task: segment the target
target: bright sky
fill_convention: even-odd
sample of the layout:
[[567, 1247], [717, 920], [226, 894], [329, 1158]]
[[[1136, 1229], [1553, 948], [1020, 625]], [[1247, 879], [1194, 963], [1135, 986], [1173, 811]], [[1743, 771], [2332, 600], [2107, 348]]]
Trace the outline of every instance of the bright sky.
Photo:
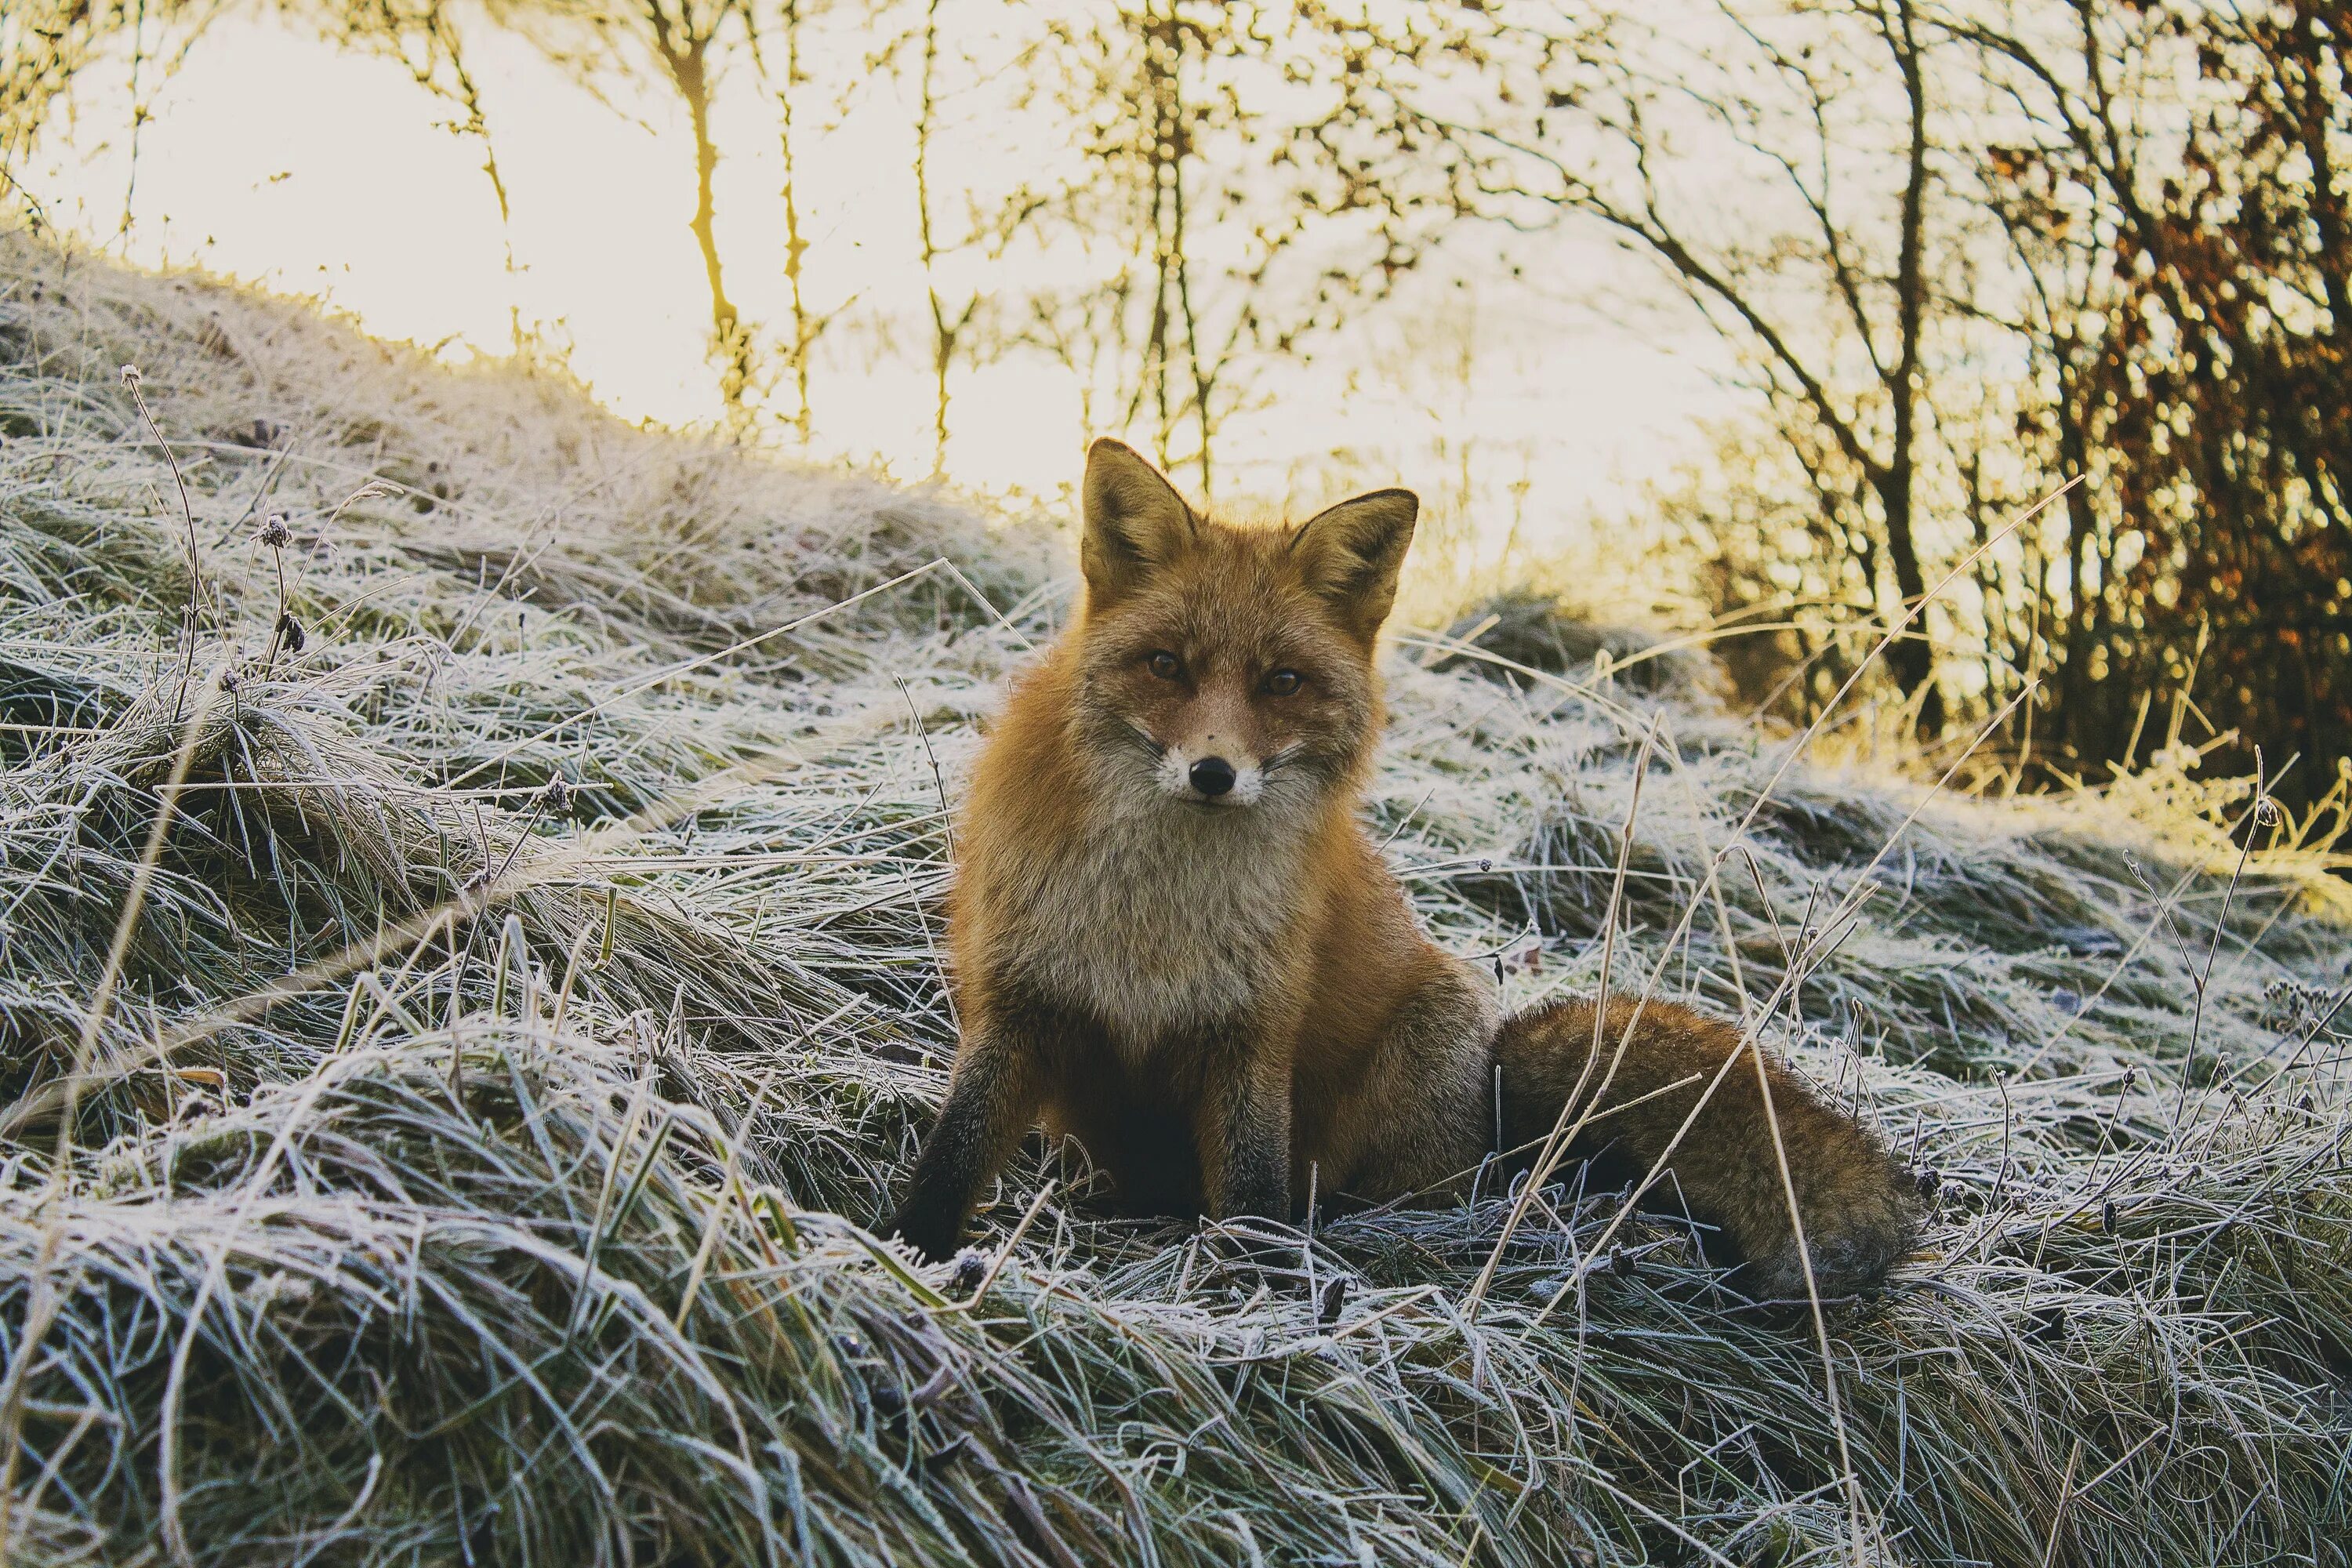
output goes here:
[[[700, 263], [689, 232], [692, 146], [675, 100], [661, 94], [600, 103], [511, 37], [468, 39], [512, 204], [513, 278], [478, 145], [448, 130], [449, 108], [416, 88], [398, 64], [343, 53], [264, 20], [216, 26], [159, 91], [140, 140], [129, 234], [114, 248], [144, 265], [185, 264], [332, 302], [379, 335], [436, 345], [450, 358], [505, 350], [510, 305], [570, 353], [572, 367], [617, 413], [677, 425], [719, 413]], [[1700, 419], [1727, 412], [1728, 397], [1708, 374], [1720, 352], [1702, 329], [1638, 311], [1612, 321], [1509, 284], [1497, 259], [1464, 251], [1459, 267], [1476, 287], [1427, 286], [1276, 382], [1272, 406], [1235, 422], [1228, 443], [1236, 485], [1276, 501], [1401, 480], [1473, 515], [1480, 532], [1518, 524], [1525, 538], [1561, 537], [1706, 449]], [[805, 155], [803, 189], [814, 293], [858, 302], [827, 345], [815, 398], [819, 450], [919, 478], [929, 469], [929, 390], [905, 148], [908, 109], [883, 80]], [[1086, 432], [1073, 378], [1043, 360], [997, 364], [958, 378], [949, 474], [975, 489], [1051, 494], [1072, 479]], [[774, 326], [785, 318], [780, 179], [772, 102], [746, 72], [721, 86], [719, 223], [730, 291], [750, 321]], [[53, 129], [26, 182], [57, 218], [100, 243], [116, 240], [131, 187], [129, 96], [121, 66], [93, 74]], [[1547, 239], [1538, 272], [1578, 286], [1628, 265], [1605, 247]]]

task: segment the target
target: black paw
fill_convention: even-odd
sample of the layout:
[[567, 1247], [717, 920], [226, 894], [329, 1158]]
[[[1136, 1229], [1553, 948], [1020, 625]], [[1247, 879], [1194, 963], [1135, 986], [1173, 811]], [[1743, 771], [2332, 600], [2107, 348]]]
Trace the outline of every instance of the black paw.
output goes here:
[[899, 1210], [889, 1222], [885, 1234], [904, 1241], [927, 1262], [944, 1262], [957, 1253], [961, 1226], [959, 1217], [918, 1203], [911, 1203]]

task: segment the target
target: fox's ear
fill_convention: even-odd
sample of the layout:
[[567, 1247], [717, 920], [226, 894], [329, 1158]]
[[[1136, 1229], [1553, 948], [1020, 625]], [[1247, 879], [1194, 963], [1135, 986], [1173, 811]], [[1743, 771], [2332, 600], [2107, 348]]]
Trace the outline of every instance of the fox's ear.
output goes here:
[[1401, 566], [1412, 536], [1418, 510], [1418, 498], [1407, 489], [1384, 489], [1343, 501], [1317, 515], [1294, 533], [1290, 547], [1310, 588], [1333, 602], [1350, 629], [1364, 641], [1370, 643], [1393, 605]]
[[1091, 597], [1105, 602], [1139, 586], [1155, 570], [1175, 559], [1191, 542], [1196, 530], [1192, 512], [1167, 479], [1140, 456], [1120, 442], [1106, 438], [1095, 441], [1089, 448], [1082, 489], [1083, 522], [1081, 566]]

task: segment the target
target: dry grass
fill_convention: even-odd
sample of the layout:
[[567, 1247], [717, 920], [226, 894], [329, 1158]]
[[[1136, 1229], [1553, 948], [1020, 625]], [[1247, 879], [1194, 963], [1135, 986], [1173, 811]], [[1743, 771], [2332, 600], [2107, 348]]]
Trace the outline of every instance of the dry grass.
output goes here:
[[[1644, 1216], [1596, 1257], [1619, 1196], [1567, 1184], [1533, 1206], [1475, 1321], [1461, 1309], [1513, 1196], [1320, 1226], [1302, 1268], [1249, 1227], [1148, 1227], [1100, 1218], [1079, 1171], [1033, 1147], [980, 1221], [992, 1256], [1045, 1194], [1002, 1268], [914, 1269], [868, 1236], [939, 1093], [953, 1033], [935, 963], [943, 816], [991, 690], [1063, 604], [1054, 541], [951, 503], [614, 424], [554, 378], [446, 373], [284, 304], [131, 274], [1, 237], [0, 282], [0, 1069], [16, 1103], [0, 1137], [0, 1398], [8, 1561], [131, 1563], [2340, 1563], [2352, 1515], [2352, 1171], [2346, 1166], [2347, 908], [2322, 824], [2264, 826], [2240, 858], [2252, 785], [2168, 773], [2059, 800], [1920, 803], [1926, 785], [1795, 768], [1726, 857], [1780, 744], [1687, 692], [1545, 674], [1486, 681], [1411, 642], [1391, 661], [1397, 724], [1372, 813], [1433, 926], [1518, 998], [1591, 983], [1641, 734], [1663, 729], [1631, 848], [1619, 965], [1751, 1020], [1811, 1071], [1860, 1100], [1943, 1194], [1927, 1247], [1882, 1297], [1829, 1318], [1847, 1476], [1812, 1334], [1699, 1268], [1685, 1226]], [[60, 1093], [182, 743], [189, 772], [64, 1141]], [[186, 478], [188, 510], [118, 370], [128, 362]], [[300, 644], [268, 667], [280, 572]]]

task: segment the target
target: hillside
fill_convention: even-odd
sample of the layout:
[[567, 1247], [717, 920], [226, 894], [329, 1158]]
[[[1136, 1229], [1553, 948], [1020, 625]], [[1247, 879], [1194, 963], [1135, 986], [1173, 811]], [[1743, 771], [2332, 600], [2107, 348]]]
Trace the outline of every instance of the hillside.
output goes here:
[[556, 375], [447, 370], [289, 304], [0, 237], [0, 1066], [12, 1106], [0, 1131], [1, 1556], [13, 1563], [2344, 1563], [2352, 1529], [2352, 1100], [2342, 1081], [2352, 914], [2330, 847], [2343, 797], [2301, 824], [2190, 764], [2051, 799], [1965, 798], [1895, 771], [1843, 773], [1801, 761], [1688, 682], [1498, 668], [1408, 635], [1387, 658], [1395, 727], [1374, 791], [1373, 825], [1443, 942], [1487, 957], [1513, 1001], [1590, 984], [1643, 735], [1659, 736], [1633, 825], [1617, 973], [1757, 1021], [1809, 1073], [1856, 1098], [1938, 1195], [1927, 1243], [1878, 1299], [1829, 1308], [1827, 1366], [1809, 1316], [1744, 1301], [1699, 1264], [1685, 1227], [1570, 1183], [1513, 1235], [1485, 1301], [1469, 1301], [1511, 1197], [1318, 1226], [1301, 1278], [1269, 1269], [1251, 1227], [1146, 1226], [1101, 1218], [1077, 1170], [1033, 1142], [982, 1216], [978, 1265], [919, 1269], [871, 1237], [942, 1088], [954, 1032], [936, 957], [950, 804], [992, 692], [1067, 608], [1066, 542], [933, 496], [616, 423]]

